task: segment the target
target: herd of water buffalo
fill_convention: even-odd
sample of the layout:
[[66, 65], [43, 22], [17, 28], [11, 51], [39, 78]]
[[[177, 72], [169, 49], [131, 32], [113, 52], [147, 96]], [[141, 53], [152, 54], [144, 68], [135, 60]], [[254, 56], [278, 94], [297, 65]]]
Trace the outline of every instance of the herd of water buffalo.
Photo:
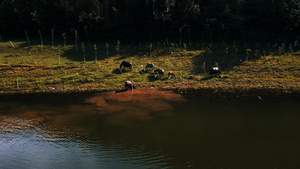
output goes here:
[[[222, 73], [219, 68], [220, 67], [215, 66], [210, 69], [210, 75], [217, 76]], [[130, 68], [132, 71], [132, 63], [127, 61], [122, 61], [119, 68], [121, 72], [122, 67], [125, 68]], [[125, 89], [127, 90], [131, 90], [136, 88], [136, 86], [130, 81], [126, 81], [125, 84]], [[161, 78], [164, 74], [164, 69], [160, 68], [154, 70], [154, 73], [159, 75]], [[148, 63], [145, 69], [151, 68], [149, 69], [153, 70], [155, 67], [153, 63]], [[169, 71], [168, 74], [169, 77], [175, 77], [175, 73], [173, 71]]]

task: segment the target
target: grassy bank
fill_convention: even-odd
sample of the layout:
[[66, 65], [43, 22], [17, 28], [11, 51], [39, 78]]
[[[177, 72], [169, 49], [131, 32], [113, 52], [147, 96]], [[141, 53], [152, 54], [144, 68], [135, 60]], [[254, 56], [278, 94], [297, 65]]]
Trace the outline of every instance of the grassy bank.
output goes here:
[[[0, 42], [0, 94], [55, 93], [71, 93], [76, 92], [120, 90], [124, 88], [125, 81], [130, 80], [140, 88], [153, 88], [190, 93], [203, 93], [220, 95], [224, 94], [239, 95], [255, 93], [256, 95], [289, 94], [299, 96], [300, 90], [300, 52], [295, 52], [295, 46], [287, 44], [280, 44], [275, 46], [268, 44], [258, 44], [246, 46], [239, 46], [215, 44], [183, 44], [179, 46], [175, 44], [157, 43], [150, 43], [146, 44], [140, 43], [133, 45], [125, 45], [121, 43], [83, 43], [77, 44], [77, 50], [75, 44], [70, 45], [62, 44], [53, 46], [44, 44], [40, 45], [38, 41], [29, 43], [25, 41], [9, 41], [7, 42]], [[149, 69], [145, 69], [145, 65], [149, 62], [153, 63], [158, 68], [162, 68], [166, 71], [164, 77], [158, 77]], [[208, 72], [211, 66], [219, 66], [224, 74], [219, 78], [210, 76]], [[124, 59], [133, 63], [133, 70], [128, 69], [120, 71], [119, 66]], [[176, 76], [169, 79], [167, 74], [169, 70], [175, 72]]]

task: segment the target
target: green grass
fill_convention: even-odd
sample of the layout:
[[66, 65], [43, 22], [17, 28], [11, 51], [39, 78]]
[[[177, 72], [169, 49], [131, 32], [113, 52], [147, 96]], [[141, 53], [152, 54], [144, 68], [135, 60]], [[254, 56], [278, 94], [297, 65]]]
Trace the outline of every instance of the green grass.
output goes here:
[[[44, 45], [42, 49], [38, 42], [34, 45], [29, 46], [27, 42], [23, 41], [14, 41], [12, 46], [10, 42], [0, 43], [0, 93], [4, 94], [11, 93], [66, 92], [99, 91], [119, 90], [123, 88], [125, 81], [130, 80], [140, 88], [155, 88], [168, 90], [189, 91], [212, 91], [212, 93], [237, 93], [254, 90], [261, 91], [278, 91], [278, 93], [299, 93], [300, 89], [300, 53], [280, 48], [266, 48], [248, 47], [235, 47], [229, 46], [223, 47], [218, 45], [212, 44], [205, 46], [198, 44], [189, 44], [185, 46], [179, 46], [173, 44], [169, 47], [161, 43], [152, 43], [150, 52], [149, 44], [129, 46], [120, 44], [120, 51], [116, 51], [115, 44], [109, 44], [110, 48], [107, 57], [105, 43], [101, 43], [97, 44], [97, 64], [95, 61], [95, 55], [94, 44], [89, 43], [85, 44], [86, 63], [84, 61], [82, 49], [75, 50], [75, 45], [66, 45], [66, 51], [63, 44], [58, 45], [53, 48], [49, 45]], [[142, 71], [148, 62], [154, 63], [157, 68], [163, 68], [166, 74], [160, 78], [155, 76], [152, 70]], [[223, 72], [223, 78], [211, 77], [208, 73], [210, 68], [215, 65], [219, 65]], [[124, 59], [133, 63], [133, 71], [126, 70], [121, 73], [119, 69], [119, 65]], [[172, 78], [167, 77], [168, 71], [175, 71], [176, 77]]]

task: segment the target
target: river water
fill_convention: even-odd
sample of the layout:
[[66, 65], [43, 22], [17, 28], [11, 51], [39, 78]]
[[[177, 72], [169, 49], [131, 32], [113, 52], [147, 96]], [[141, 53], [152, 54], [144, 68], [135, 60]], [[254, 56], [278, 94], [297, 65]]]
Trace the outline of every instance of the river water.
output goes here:
[[91, 96], [31, 97], [19, 99], [1, 99], [0, 108], [0, 169], [37, 169], [70, 168], [75, 169], [79, 168], [124, 169], [180, 169], [184, 168], [201, 169], [256, 169], [260, 168], [265, 169], [296, 169], [300, 168], [300, 107], [299, 100], [291, 99], [269, 99], [259, 98], [255, 100], [189, 98], [167, 91], [141, 90], [135, 90], [118, 93], [108, 92], [95, 94]]

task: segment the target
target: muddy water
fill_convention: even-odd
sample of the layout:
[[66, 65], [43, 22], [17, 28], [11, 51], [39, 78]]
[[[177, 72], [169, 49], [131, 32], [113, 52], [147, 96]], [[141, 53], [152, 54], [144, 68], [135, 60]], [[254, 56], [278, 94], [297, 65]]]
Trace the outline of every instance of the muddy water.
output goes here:
[[245, 168], [300, 168], [300, 122], [300, 109], [299, 100], [225, 100], [198, 98], [186, 98], [181, 95], [170, 92], [149, 90], [134, 90], [119, 93], [109, 92], [96, 94], [92, 96], [54, 97], [19, 99], [1, 99], [0, 108], [0, 168], [68, 168], [145, 169], [217, 168], [232, 168], [236, 169]]

